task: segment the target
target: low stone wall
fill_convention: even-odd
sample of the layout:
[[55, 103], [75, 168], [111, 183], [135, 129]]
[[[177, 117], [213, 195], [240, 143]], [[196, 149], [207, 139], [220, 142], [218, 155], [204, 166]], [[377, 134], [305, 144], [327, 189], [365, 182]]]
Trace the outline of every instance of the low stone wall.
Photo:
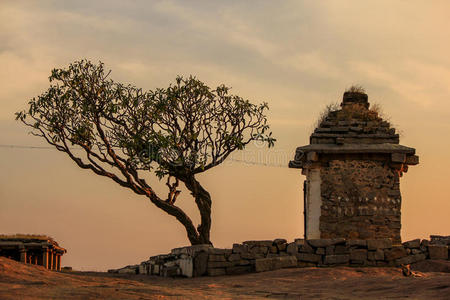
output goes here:
[[329, 239], [317, 239], [309, 240], [297, 239], [293, 242], [289, 243], [284, 239], [261, 241], [247, 241], [240, 244], [234, 244], [232, 249], [220, 249], [207, 245], [198, 245], [173, 249], [170, 254], [154, 256], [138, 265], [110, 271], [120, 273], [132, 273], [163, 276], [167, 277], [174, 276], [196, 277], [206, 275], [210, 276], [229, 275], [275, 270], [280, 268], [301, 267], [366, 266], [377, 266], [381, 267], [406, 265], [428, 259], [438, 259], [449, 260], [449, 253], [450, 237], [432, 236], [431, 241], [417, 239], [398, 245], [393, 245], [391, 239], [361, 240], [346, 240], [341, 238]]

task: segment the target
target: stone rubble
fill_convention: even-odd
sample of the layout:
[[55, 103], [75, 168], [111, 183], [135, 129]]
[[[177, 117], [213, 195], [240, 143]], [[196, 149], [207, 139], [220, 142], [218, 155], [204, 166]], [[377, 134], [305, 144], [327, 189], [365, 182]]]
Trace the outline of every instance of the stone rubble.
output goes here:
[[182, 276], [187, 277], [233, 275], [256, 272], [262, 272], [285, 268], [301, 267], [364, 266], [398, 266], [410, 264], [428, 259], [434, 259], [449, 260], [449, 237], [427, 240], [413, 240], [393, 245], [391, 239], [363, 240], [348, 240], [340, 238], [330, 239], [317, 239], [311, 240], [297, 239], [289, 244], [285, 239], [276, 239], [272, 241], [247, 241], [240, 244], [234, 244], [232, 249], [222, 249], [214, 248], [210, 245], [198, 245], [173, 249], [170, 254], [153, 256], [139, 265], [129, 266], [108, 272], [117, 273], [140, 274], [170, 277]]

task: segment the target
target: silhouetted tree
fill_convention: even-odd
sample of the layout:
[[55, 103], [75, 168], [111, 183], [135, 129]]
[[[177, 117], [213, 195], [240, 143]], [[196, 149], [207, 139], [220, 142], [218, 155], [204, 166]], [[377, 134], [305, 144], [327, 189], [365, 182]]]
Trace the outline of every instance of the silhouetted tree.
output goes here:
[[[136, 87], [115, 82], [109, 78], [110, 71], [106, 73], [103, 63], [96, 64], [83, 60], [72, 63], [67, 69], [54, 69], [49, 78], [51, 84], [46, 92], [30, 101], [28, 110], [16, 113], [16, 118], [32, 129], [32, 134], [40, 137], [60, 151], [65, 153], [81, 168], [90, 170], [96, 174], [109, 178], [118, 184], [148, 198], [153, 204], [178, 220], [185, 228], [191, 244], [201, 244], [210, 243], [211, 211], [211, 196], [196, 179], [196, 175], [222, 163], [233, 151], [242, 149], [253, 140], [266, 141], [268, 146], [273, 146], [275, 139], [267, 132], [269, 128], [265, 112], [268, 108], [267, 104], [256, 105], [235, 95], [230, 95], [228, 87], [221, 85], [213, 90], [194, 77], [177, 77], [175, 83], [166, 88], [146, 92]], [[177, 190], [180, 180], [191, 193], [200, 212], [201, 222], [196, 228], [191, 219], [175, 202], [181, 191]], [[142, 175], [147, 171], [154, 172], [159, 179], [167, 178], [168, 198], [160, 197]], [[73, 151], [80, 147], [84, 152]]]

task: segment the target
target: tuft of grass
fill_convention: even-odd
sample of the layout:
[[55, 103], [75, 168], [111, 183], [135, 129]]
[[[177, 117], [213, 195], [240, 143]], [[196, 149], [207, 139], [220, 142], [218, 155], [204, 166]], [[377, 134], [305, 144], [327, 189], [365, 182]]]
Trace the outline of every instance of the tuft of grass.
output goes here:
[[329, 104], [323, 109], [314, 125], [315, 125], [315, 128], [313, 130], [316, 128], [320, 127], [321, 123], [325, 121], [328, 116], [331, 112], [337, 111], [340, 109], [340, 105], [338, 102], [334, 102]]
[[364, 88], [360, 85], [352, 85], [352, 86], [345, 90], [345, 92], [356, 93], [365, 94], [366, 92]]

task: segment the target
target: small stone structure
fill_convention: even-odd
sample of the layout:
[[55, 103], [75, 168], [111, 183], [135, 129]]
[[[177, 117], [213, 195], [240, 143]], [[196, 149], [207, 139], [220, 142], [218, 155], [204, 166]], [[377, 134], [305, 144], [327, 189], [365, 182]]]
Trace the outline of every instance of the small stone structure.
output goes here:
[[187, 277], [208, 276], [231, 275], [274, 270], [283, 268], [300, 267], [323, 267], [344, 266], [367, 267], [373, 266], [384, 267], [405, 265], [429, 259], [449, 260], [449, 253], [450, 237], [443, 237], [437, 238], [433, 235], [431, 241], [418, 239], [395, 245], [391, 239], [347, 240], [342, 238], [305, 240], [297, 239], [293, 242], [289, 243], [284, 239], [261, 241], [247, 241], [240, 244], [234, 244], [232, 249], [222, 249], [214, 248], [210, 245], [198, 245], [173, 249], [170, 254], [154, 256], [138, 265], [129, 266], [115, 270], [108, 270], [112, 273], [126, 273], [152, 275], [168, 277], [181, 276]]
[[51, 270], [61, 270], [61, 256], [67, 252], [64, 248], [60, 247], [57, 242], [48, 236], [34, 235], [0, 235], [0, 255], [18, 261], [29, 264], [40, 265]]
[[388, 122], [379, 117], [377, 111], [370, 109], [367, 94], [358, 92], [345, 92], [340, 109], [326, 114], [310, 137], [310, 145], [297, 148], [294, 160], [289, 163], [289, 168], [300, 168], [306, 177], [304, 184], [304, 213], [305, 239], [327, 238], [370, 239], [391, 238], [394, 243], [401, 243], [401, 208], [400, 177], [408, 170], [408, 166], [419, 164], [419, 158], [415, 154], [415, 149], [399, 145], [399, 136]]

